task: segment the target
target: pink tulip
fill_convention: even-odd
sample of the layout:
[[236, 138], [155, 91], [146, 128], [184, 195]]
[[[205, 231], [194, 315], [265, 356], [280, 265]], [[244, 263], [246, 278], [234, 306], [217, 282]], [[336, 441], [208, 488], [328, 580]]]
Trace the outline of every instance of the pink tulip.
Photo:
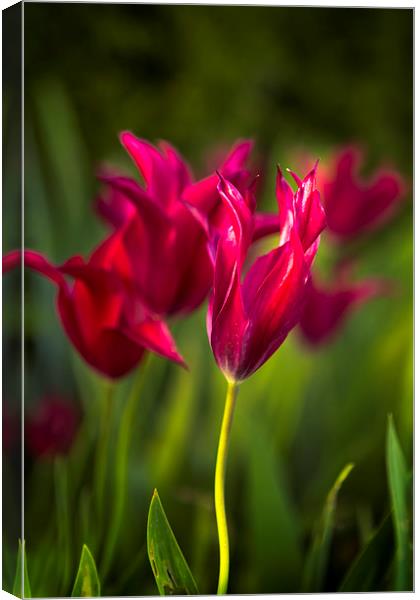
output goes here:
[[381, 280], [368, 279], [355, 283], [349, 280], [349, 265], [339, 267], [335, 282], [328, 285], [321, 285], [315, 282], [313, 277], [309, 278], [306, 286], [305, 301], [300, 321], [300, 329], [307, 342], [313, 346], [322, 344], [334, 336], [340, 329], [345, 321], [353, 311], [372, 298], [390, 290], [390, 284]]
[[[58, 289], [57, 306], [60, 319], [67, 336], [86, 362], [101, 373], [111, 378], [121, 377], [134, 368], [142, 358], [147, 349], [180, 364], [184, 364], [166, 325], [147, 310], [139, 297], [132, 291], [130, 266], [121, 243], [121, 233], [117, 231], [98, 247], [86, 262], [79, 256], [73, 257], [60, 266], [55, 266], [39, 253], [28, 250], [23, 253], [25, 266], [38, 272], [55, 283]], [[13, 251], [3, 257], [3, 273], [21, 264], [22, 256], [21, 251]], [[65, 277], [71, 277], [75, 282], [71, 285]]]
[[360, 152], [354, 148], [348, 147], [337, 154], [334, 160], [334, 167], [331, 177], [326, 176], [323, 188], [324, 202], [328, 229], [333, 235], [342, 240], [347, 240], [379, 227], [393, 216], [404, 198], [405, 186], [401, 177], [396, 171], [384, 169], [375, 173], [369, 181], [364, 181], [358, 177], [357, 172], [362, 157]]
[[255, 203], [252, 193], [243, 194], [227, 179], [221, 175], [218, 189], [223, 207], [225, 227], [219, 229], [215, 258], [214, 288], [210, 300], [208, 315], [208, 332], [211, 345], [217, 364], [229, 381], [238, 382], [250, 376], [275, 352], [299, 320], [306, 283], [319, 241], [319, 236], [326, 223], [318, 192], [315, 187], [315, 168], [301, 181], [295, 176], [299, 189], [294, 193], [279, 170], [276, 190], [279, 209], [278, 221], [279, 243], [277, 248], [257, 259], [245, 274], [243, 266], [255, 232]]
[[[100, 176], [108, 189], [108, 196], [101, 199], [99, 203], [100, 210], [114, 226], [121, 226], [122, 237], [133, 278], [133, 284], [147, 306], [155, 313], [164, 316], [191, 312], [201, 304], [209, 292], [213, 274], [213, 269], [208, 255], [206, 234], [183, 200], [193, 194], [205, 206], [218, 200], [216, 175], [194, 183], [188, 166], [174, 148], [165, 142], [161, 143], [159, 149], [127, 132], [121, 134], [121, 141], [136, 165], [145, 183], [144, 189], [132, 178], [108, 175]], [[252, 147], [248, 141], [236, 145], [223, 163], [221, 170], [236, 181], [242, 181], [249, 176], [243, 165]]]

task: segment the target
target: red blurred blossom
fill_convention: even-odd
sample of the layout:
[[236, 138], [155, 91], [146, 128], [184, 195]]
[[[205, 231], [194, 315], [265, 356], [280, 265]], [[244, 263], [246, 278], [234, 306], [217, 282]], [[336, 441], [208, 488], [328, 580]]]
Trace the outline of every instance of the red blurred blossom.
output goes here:
[[[358, 172], [362, 164], [363, 156], [362, 150], [356, 146], [346, 146], [335, 152], [328, 162], [324, 162], [318, 174], [318, 183], [326, 213], [328, 231], [339, 241], [346, 241], [378, 228], [390, 220], [395, 214], [404, 198], [407, 187], [402, 177], [395, 169], [382, 167], [373, 174], [368, 180], [364, 180], [359, 176]], [[300, 152], [300, 159], [302, 164], [308, 164], [311, 160], [307, 153]]]
[[[127, 132], [123, 132], [120, 140], [139, 170], [146, 187], [142, 187], [134, 180], [127, 177], [101, 174], [100, 178], [107, 187], [107, 194], [96, 203], [101, 213], [114, 226], [120, 227], [124, 246], [130, 267], [133, 282], [144, 303], [155, 313], [164, 316], [191, 312], [201, 304], [209, 292], [213, 270], [208, 254], [205, 232], [185, 204], [183, 195], [198, 194], [203, 203], [217, 201], [217, 179], [216, 175], [194, 184], [188, 165], [171, 145], [165, 142], [159, 143], [159, 149]], [[236, 145], [222, 164], [221, 171], [238, 182], [248, 178], [248, 172], [243, 166], [251, 149], [251, 142], [244, 142]]]
[[67, 454], [71, 448], [76, 436], [79, 426], [80, 420], [80, 416], [78, 411], [74, 405], [60, 397], [55, 395], [45, 397], [33, 413], [25, 418], [25, 445], [29, 450], [32, 455], [38, 458], [49, 457], [53, 457]]
[[300, 321], [300, 328], [304, 337], [309, 344], [315, 346], [330, 340], [339, 331], [345, 320], [349, 317], [351, 313], [372, 298], [390, 291], [391, 287], [390, 283], [382, 280], [368, 279], [358, 282], [354, 282], [350, 280], [351, 265], [343, 264], [338, 267], [334, 282], [327, 285], [315, 282], [312, 275], [308, 280], [305, 293], [305, 301]]
[[[166, 325], [150, 313], [130, 287], [130, 268], [121, 243], [121, 234], [117, 231], [98, 247], [86, 262], [81, 256], [75, 256], [60, 266], [55, 266], [39, 253], [28, 250], [23, 253], [25, 266], [38, 272], [56, 284], [58, 289], [57, 306], [62, 325], [71, 342], [88, 364], [104, 375], [110, 378], [117, 378], [126, 374], [138, 364], [147, 349], [180, 364], [184, 364]], [[3, 257], [3, 273], [21, 264], [22, 255], [21, 251], [13, 251]], [[66, 276], [74, 280], [74, 283], [68, 283]]]
[[251, 191], [244, 195], [227, 179], [221, 175], [218, 187], [224, 212], [224, 227], [219, 228], [215, 260], [214, 286], [210, 299], [207, 324], [210, 342], [217, 364], [229, 381], [240, 381], [250, 376], [273, 354], [299, 320], [306, 282], [319, 242], [319, 236], [325, 224], [325, 219], [318, 192], [315, 187], [315, 168], [301, 181], [296, 177], [298, 188], [295, 194], [279, 170], [276, 191], [279, 208], [278, 224], [279, 244], [277, 248], [257, 259], [245, 275], [243, 266], [255, 232], [255, 201]]
[[363, 181], [357, 174], [362, 158], [361, 152], [355, 148], [348, 147], [338, 153], [334, 159], [334, 169], [332, 178], [327, 178], [324, 185], [324, 204], [326, 213], [328, 229], [338, 238], [347, 239], [354, 237], [378, 227], [390, 219], [398, 208], [404, 196], [405, 186], [401, 177], [396, 171], [381, 169], [374, 174], [369, 181]]
[[[362, 151], [353, 146], [348, 146], [336, 152], [328, 163], [322, 165], [317, 174], [317, 179], [327, 220], [326, 229], [337, 241], [345, 242], [376, 229], [390, 220], [395, 214], [404, 198], [407, 187], [400, 174], [395, 170], [382, 168], [375, 172], [367, 182], [359, 177], [358, 173], [363, 157]], [[299, 155], [300, 163], [307, 166], [312, 159], [302, 151]], [[275, 215], [270, 215], [273, 220]]]

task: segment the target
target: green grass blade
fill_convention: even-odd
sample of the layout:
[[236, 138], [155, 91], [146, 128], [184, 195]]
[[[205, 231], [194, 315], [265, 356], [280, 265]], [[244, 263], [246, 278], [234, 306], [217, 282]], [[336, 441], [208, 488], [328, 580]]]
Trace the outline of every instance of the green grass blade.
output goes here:
[[393, 526], [391, 514], [389, 514], [382, 523], [356, 558], [345, 576], [343, 581], [339, 588], [338, 592], [360, 592], [383, 591], [380, 586], [388, 570], [392, 560], [394, 552], [393, 535]]
[[407, 496], [408, 480], [408, 473], [405, 461], [394, 425], [392, 415], [390, 415], [388, 425], [386, 454], [387, 464], [388, 483], [391, 498], [392, 512], [396, 543], [396, 557], [394, 579], [394, 591], [407, 591], [412, 589], [411, 562], [411, 554], [409, 528], [409, 509]]
[[[28, 573], [25, 546], [25, 541], [21, 542], [19, 539], [19, 545], [18, 549], [16, 571], [13, 588], [13, 595], [22, 598], [31, 598], [32, 595], [31, 590]], [[23, 595], [22, 592], [22, 578], [23, 580]]]
[[308, 592], [317, 592], [321, 591], [325, 577], [330, 549], [337, 501], [337, 497], [342, 485], [355, 465], [349, 463], [342, 469], [333, 486], [328, 494], [319, 525], [315, 532], [312, 544], [308, 554], [304, 570], [303, 591]]
[[95, 562], [93, 557], [90, 551], [86, 545], [83, 545], [79, 566], [72, 592], [72, 597], [100, 597], [101, 593], [100, 588], [100, 583]]
[[148, 519], [147, 536], [148, 555], [160, 595], [198, 595], [198, 590], [196, 584], [186, 561], [170, 526], [158, 495], [155, 489], [150, 506]]

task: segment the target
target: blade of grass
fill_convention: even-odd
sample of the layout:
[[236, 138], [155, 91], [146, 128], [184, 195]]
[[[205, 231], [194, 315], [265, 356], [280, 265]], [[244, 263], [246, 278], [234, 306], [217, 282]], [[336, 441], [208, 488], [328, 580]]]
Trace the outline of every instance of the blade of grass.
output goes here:
[[396, 542], [396, 559], [394, 579], [394, 591], [407, 591], [412, 589], [411, 564], [411, 554], [409, 528], [409, 510], [407, 497], [408, 479], [408, 473], [404, 458], [395, 428], [392, 415], [389, 415], [387, 438], [387, 446], [386, 450], [388, 482], [392, 508], [392, 515], [394, 526]]
[[101, 594], [100, 587], [100, 583], [95, 562], [91, 553], [86, 545], [83, 545], [79, 566], [72, 592], [72, 597], [99, 597]]
[[[31, 598], [32, 594], [29, 579], [26, 556], [25, 547], [25, 541], [21, 542], [19, 539], [19, 545], [18, 549], [16, 571], [13, 588], [12, 594], [20, 598]], [[22, 586], [23, 588], [23, 594], [22, 591]]]
[[310, 548], [305, 565], [303, 584], [303, 591], [312, 593], [321, 591], [325, 579], [330, 549], [338, 494], [344, 482], [354, 467], [353, 463], [348, 463], [342, 470], [338, 476], [327, 497], [319, 525], [315, 531], [311, 548]]
[[392, 560], [394, 551], [393, 537], [393, 526], [391, 513], [385, 519], [353, 562], [343, 580], [338, 590], [340, 592], [362, 592], [383, 591], [380, 586], [389, 567]]

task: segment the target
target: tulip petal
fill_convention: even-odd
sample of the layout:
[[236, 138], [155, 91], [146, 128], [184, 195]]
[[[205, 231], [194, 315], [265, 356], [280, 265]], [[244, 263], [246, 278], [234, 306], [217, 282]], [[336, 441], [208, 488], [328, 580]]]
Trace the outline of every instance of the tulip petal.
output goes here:
[[122, 330], [127, 337], [131, 340], [163, 357], [168, 359], [186, 368], [186, 364], [184, 360], [177, 350], [176, 345], [167, 327], [162, 321], [149, 319], [137, 325], [124, 328]]
[[74, 278], [75, 282], [72, 295], [74, 308], [82, 336], [85, 342], [90, 345], [95, 341], [102, 329], [117, 326], [120, 320], [124, 303], [124, 298], [122, 284], [115, 274], [90, 264], [77, 264], [73, 258], [61, 266], [60, 271]]
[[285, 179], [280, 168], [278, 166], [276, 181], [276, 196], [278, 205], [279, 215], [280, 245], [282, 245], [290, 240], [292, 230], [295, 224], [294, 203], [294, 197], [292, 189]]
[[[23, 253], [24, 266], [40, 273], [58, 285], [61, 286], [67, 287], [67, 285], [64, 278], [58, 269], [53, 265], [42, 255], [40, 253], [29, 250], [25, 250]], [[17, 250], [6, 254], [3, 258], [3, 272], [6, 272], [21, 265], [22, 257], [22, 251]]]
[[143, 177], [146, 184], [146, 188], [149, 195], [162, 205], [166, 205], [170, 202], [172, 195], [172, 191], [173, 175], [166, 161], [159, 151], [152, 145], [144, 140], [138, 138], [129, 132], [123, 132], [120, 136], [121, 142], [130, 155]]
[[227, 235], [232, 246], [236, 246], [238, 270], [241, 271], [243, 263], [251, 241], [253, 232], [253, 216], [244, 198], [237, 188], [228, 180], [221, 175], [219, 175], [220, 180], [217, 188], [221, 198], [224, 202], [231, 225], [223, 235]]
[[162, 141], [158, 144], [165, 154], [167, 159], [168, 164], [174, 175], [173, 179], [175, 183], [175, 188], [173, 191], [175, 197], [174, 200], [179, 198], [185, 188], [192, 183], [192, 177], [190, 168], [177, 151], [172, 145], [165, 141]]
[[119, 378], [125, 375], [133, 369], [139, 362], [145, 353], [145, 348], [135, 340], [133, 340], [123, 331], [119, 329], [107, 328], [101, 330], [97, 338], [84, 354], [85, 360], [95, 369], [113, 379]]
[[252, 140], [237, 141], [230, 151], [227, 157], [220, 167], [220, 171], [229, 179], [244, 168], [244, 165], [248, 159], [254, 145]]
[[248, 359], [243, 366], [242, 377], [246, 377], [260, 367], [282, 343], [291, 329], [297, 324], [302, 306], [307, 270], [300, 242], [295, 239], [257, 259], [246, 276], [243, 285], [243, 299], [246, 313], [250, 321]]
[[127, 177], [117, 176], [100, 176], [101, 180], [108, 185], [114, 192], [119, 194], [127, 200], [131, 201], [142, 215], [146, 219], [154, 226], [160, 227], [164, 223], [169, 224], [169, 218], [166, 214], [161, 205], [132, 179]]
[[22, 251], [18, 250], [14, 250], [2, 256], [2, 270], [3, 274], [4, 274], [17, 267], [21, 266], [22, 262]]
[[341, 277], [331, 286], [322, 286], [315, 283], [312, 277], [308, 280], [305, 292], [305, 302], [300, 321], [300, 328], [307, 342], [313, 345], [320, 345], [336, 334], [349, 314], [370, 299], [388, 291], [390, 285], [383, 281], [371, 279], [356, 283], [345, 283]]

